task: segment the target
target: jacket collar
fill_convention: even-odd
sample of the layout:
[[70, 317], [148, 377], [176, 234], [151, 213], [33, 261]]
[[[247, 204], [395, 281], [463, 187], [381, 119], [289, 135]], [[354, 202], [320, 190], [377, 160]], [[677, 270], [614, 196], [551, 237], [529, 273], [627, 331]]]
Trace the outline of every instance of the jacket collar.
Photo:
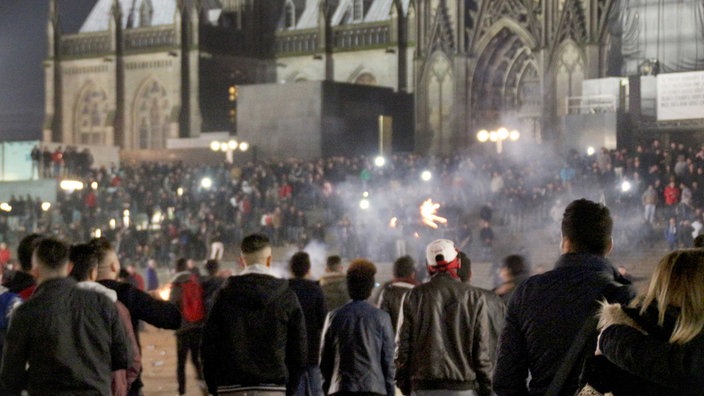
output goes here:
[[265, 275], [274, 276], [274, 275], [270, 268], [262, 264], [255, 264], [251, 265], [247, 265], [244, 270], [239, 274], [241, 275], [252, 274], [258, 274]]
[[44, 290], [51, 290], [60, 289], [66, 287], [70, 287], [75, 286], [76, 282], [73, 278], [67, 277], [62, 278], [56, 278], [48, 279], [39, 284], [36, 289], [34, 295], [38, 294]]
[[577, 268], [603, 272], [611, 276], [616, 281], [622, 284], [632, 284], [629, 280], [622, 276], [606, 258], [598, 255], [587, 253], [567, 253], [560, 256], [554, 267], [555, 269], [572, 268]]

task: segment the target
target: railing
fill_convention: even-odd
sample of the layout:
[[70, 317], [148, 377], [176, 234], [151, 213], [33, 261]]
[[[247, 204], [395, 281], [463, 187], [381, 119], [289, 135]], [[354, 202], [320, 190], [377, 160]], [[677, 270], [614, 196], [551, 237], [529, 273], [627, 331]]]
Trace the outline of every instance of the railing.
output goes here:
[[111, 51], [111, 37], [109, 32], [99, 32], [95, 33], [84, 33], [61, 36], [61, 47], [62, 55], [69, 56], [83, 56], [104, 54]]
[[126, 51], [152, 48], [157, 47], [171, 47], [177, 45], [176, 32], [174, 28], [170, 26], [157, 28], [152, 27], [146, 28], [130, 29], [125, 31], [125, 47]]
[[[333, 31], [333, 38], [334, 48], [343, 50], [356, 49], [362, 47], [383, 46], [389, 44], [391, 37], [389, 24], [372, 24], [368, 25], [354, 24], [335, 27]], [[312, 53], [317, 50], [318, 42], [318, 31], [314, 30], [294, 31], [279, 31], [276, 35], [277, 54], [308, 53]]]
[[593, 95], [591, 96], [568, 97], [566, 101], [567, 110], [567, 114], [585, 114], [608, 113], [617, 112], [617, 98], [613, 95]]
[[345, 49], [353, 49], [359, 47], [383, 45], [390, 41], [390, 32], [389, 25], [371, 25], [367, 26], [355, 25], [345, 25], [334, 28], [334, 42], [336, 48]]
[[295, 53], [314, 53], [317, 47], [318, 37], [317, 30], [313, 31], [308, 30], [306, 31], [286, 31], [277, 33], [276, 42], [276, 46], [278, 54]]

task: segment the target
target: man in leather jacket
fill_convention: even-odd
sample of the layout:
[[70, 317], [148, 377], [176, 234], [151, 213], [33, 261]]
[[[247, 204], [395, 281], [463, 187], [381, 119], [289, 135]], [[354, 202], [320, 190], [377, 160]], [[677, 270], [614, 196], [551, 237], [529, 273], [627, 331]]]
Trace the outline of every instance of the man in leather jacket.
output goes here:
[[411, 289], [405, 296], [399, 319], [396, 355], [396, 383], [404, 395], [415, 394], [422, 396], [441, 391], [443, 395], [490, 395], [492, 365], [490, 357], [488, 315], [485, 297], [476, 289], [459, 281], [457, 272], [461, 264], [452, 241], [440, 239], [430, 243], [425, 251], [431, 281]]

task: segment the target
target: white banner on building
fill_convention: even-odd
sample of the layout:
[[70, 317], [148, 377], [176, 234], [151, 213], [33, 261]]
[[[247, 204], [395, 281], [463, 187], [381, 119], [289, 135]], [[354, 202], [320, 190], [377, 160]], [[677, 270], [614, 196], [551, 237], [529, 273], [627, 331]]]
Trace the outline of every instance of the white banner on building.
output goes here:
[[657, 120], [662, 121], [704, 118], [704, 72], [701, 71], [697, 72], [692, 72], [661, 74], [657, 76]]

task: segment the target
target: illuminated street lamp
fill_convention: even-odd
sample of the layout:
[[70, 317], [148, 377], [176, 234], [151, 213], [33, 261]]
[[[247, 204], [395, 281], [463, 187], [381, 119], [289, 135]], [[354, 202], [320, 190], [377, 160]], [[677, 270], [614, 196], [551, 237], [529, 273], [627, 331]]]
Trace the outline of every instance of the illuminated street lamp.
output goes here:
[[478, 131], [476, 135], [478, 141], [482, 143], [489, 141], [496, 144], [497, 154], [502, 154], [502, 149], [503, 141], [508, 140], [513, 141], [517, 141], [520, 137], [519, 131], [515, 130], [509, 130], [505, 127], [501, 127], [496, 130], [489, 131], [485, 129]]
[[234, 152], [239, 151], [243, 152], [247, 151], [249, 147], [249, 143], [245, 142], [239, 142], [234, 139], [227, 141], [211, 141], [210, 146], [211, 150], [215, 152], [220, 151], [226, 153], [226, 161], [231, 164], [233, 161]]

